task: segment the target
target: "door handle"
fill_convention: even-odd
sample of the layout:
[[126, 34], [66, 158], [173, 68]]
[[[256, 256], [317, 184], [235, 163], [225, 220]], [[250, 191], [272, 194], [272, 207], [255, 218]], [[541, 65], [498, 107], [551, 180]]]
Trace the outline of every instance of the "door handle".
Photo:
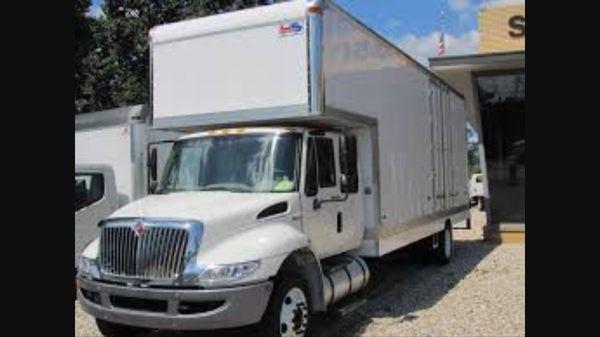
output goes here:
[[317, 198], [313, 199], [313, 209], [315, 210], [320, 209], [322, 204], [324, 203], [331, 202], [342, 202], [347, 200], [349, 195], [347, 192], [344, 196], [334, 196], [329, 199], [326, 199], [320, 200]]

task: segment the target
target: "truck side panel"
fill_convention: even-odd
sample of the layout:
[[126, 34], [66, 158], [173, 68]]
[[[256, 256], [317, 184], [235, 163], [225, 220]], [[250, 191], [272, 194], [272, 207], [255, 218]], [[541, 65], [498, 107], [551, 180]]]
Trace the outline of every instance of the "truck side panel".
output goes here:
[[105, 164], [109, 165], [113, 168], [116, 182], [117, 192], [127, 196], [130, 201], [134, 199], [133, 191], [132, 170], [131, 138], [130, 137], [131, 127], [128, 123], [108, 127], [82, 130], [75, 132], [75, 162], [78, 164]]
[[444, 222], [454, 210], [455, 203], [452, 199], [458, 187], [466, 188], [466, 174], [458, 172], [458, 156], [465, 152], [454, 148], [459, 145], [459, 133], [465, 132], [464, 107], [452, 109], [450, 102], [457, 99], [460, 103], [463, 99], [417, 65], [410, 58], [391, 47], [333, 4], [324, 13], [323, 61], [326, 110], [347, 112], [377, 119], [377, 127], [379, 154], [378, 168], [379, 173], [380, 213], [379, 227], [375, 232], [377, 244], [364, 242], [361, 255], [381, 255], [415, 241], [442, 229]]

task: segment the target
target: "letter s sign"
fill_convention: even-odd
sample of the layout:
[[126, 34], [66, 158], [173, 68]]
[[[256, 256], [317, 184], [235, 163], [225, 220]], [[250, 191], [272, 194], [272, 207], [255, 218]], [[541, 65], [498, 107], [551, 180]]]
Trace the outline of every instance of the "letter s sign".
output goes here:
[[508, 23], [509, 27], [513, 30], [509, 30], [509, 35], [514, 38], [524, 37], [525, 35], [525, 16], [520, 15], [516, 15], [509, 18]]

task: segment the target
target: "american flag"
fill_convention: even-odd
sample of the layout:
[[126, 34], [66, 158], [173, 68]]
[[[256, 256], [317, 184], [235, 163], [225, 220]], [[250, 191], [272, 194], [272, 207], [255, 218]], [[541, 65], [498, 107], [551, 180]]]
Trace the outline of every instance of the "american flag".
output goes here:
[[438, 56], [440, 56], [444, 54], [445, 52], [445, 38], [443, 30], [440, 34], [438, 45]]
[[437, 52], [438, 56], [445, 54], [445, 18], [446, 0], [441, 0], [440, 13], [440, 18], [439, 16], [440, 24], [440, 32]]

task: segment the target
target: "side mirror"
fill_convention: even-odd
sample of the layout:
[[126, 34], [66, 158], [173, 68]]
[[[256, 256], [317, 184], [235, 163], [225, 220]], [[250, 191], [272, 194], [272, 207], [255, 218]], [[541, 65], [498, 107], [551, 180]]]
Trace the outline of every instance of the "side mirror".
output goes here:
[[348, 179], [346, 175], [347, 174], [341, 174], [340, 178], [341, 186], [347, 186], [348, 184]]
[[342, 193], [358, 193], [357, 150], [357, 141], [355, 136], [344, 134], [340, 135], [340, 170], [342, 174], [340, 182], [340, 189]]
[[305, 196], [313, 196], [317, 195], [318, 191], [317, 163], [316, 158], [316, 147], [314, 139], [312, 137], [308, 139], [307, 160], [306, 174], [305, 191]]
[[157, 178], [157, 150], [158, 149], [154, 148], [150, 150], [148, 161], [148, 166], [149, 174], [151, 182], [149, 182], [149, 184], [152, 182], [156, 182]]
[[313, 210], [316, 210], [321, 208], [321, 202], [317, 199], [319, 198], [315, 198], [314, 200], [313, 198]]
[[316, 196], [318, 192], [318, 188], [317, 187], [313, 185], [308, 185], [308, 183], [305, 189], [305, 192], [306, 196], [313, 197], [311, 196]]
[[158, 184], [155, 180], [151, 181], [150, 180], [148, 187], [149, 194], [154, 194], [157, 188]]

